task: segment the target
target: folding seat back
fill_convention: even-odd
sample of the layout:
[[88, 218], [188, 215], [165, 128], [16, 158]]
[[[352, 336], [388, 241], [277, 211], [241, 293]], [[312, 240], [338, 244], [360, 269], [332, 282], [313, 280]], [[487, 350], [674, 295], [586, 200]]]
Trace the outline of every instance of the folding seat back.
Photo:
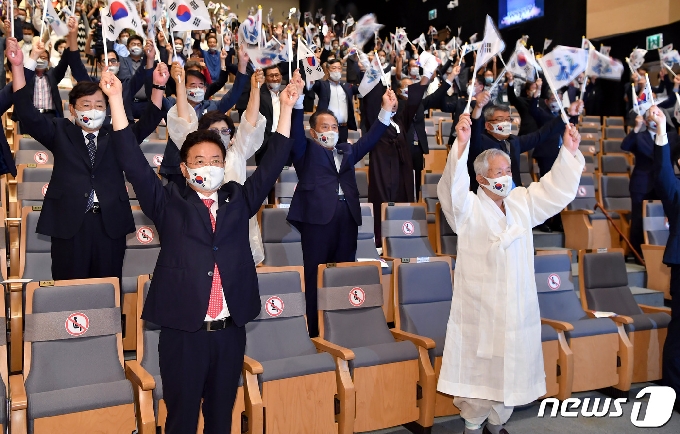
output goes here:
[[597, 128], [601, 130], [601, 126], [599, 122], [581, 122], [581, 123], [579, 126], [579, 131], [582, 131], [582, 128], [588, 127], [589, 128]]
[[649, 244], [659, 246], [665, 246], [669, 236], [669, 227], [668, 220], [665, 215], [662, 203], [659, 201], [645, 201], [643, 208], [643, 225], [645, 244]]
[[155, 139], [145, 139], [140, 145], [140, 147], [151, 167], [156, 168], [160, 167], [162, 163], [165, 150], [168, 141], [164, 141]]
[[613, 155], [600, 155], [601, 162], [600, 167], [603, 175], [622, 174], [629, 175], [630, 167], [628, 163], [628, 159], [623, 155]]
[[348, 142], [351, 143], [356, 143], [361, 137], [361, 130], [357, 130], [357, 131], [350, 130], [349, 132], [348, 130]]
[[600, 124], [601, 122], [601, 118], [598, 116], [583, 116], [582, 121], [583, 122], [587, 122]]
[[625, 152], [621, 149], [622, 139], [614, 138], [615, 139], [610, 138], [603, 140], [603, 154], [620, 154]]
[[450, 255], [454, 256], [457, 255], [457, 234], [452, 229], [447, 221], [439, 203], [436, 206], [436, 215], [435, 213], [436, 220], [435, 224], [436, 230], [436, 240], [437, 248], [436, 253]]
[[582, 139], [588, 140], [592, 140], [599, 141], [602, 139], [602, 133], [600, 132], [593, 132], [591, 133], [584, 133], [580, 136], [582, 136]]
[[[0, 401], [0, 425], [5, 433], [7, 432], [8, 422], [8, 416], [7, 412], [8, 406], [8, 384], [9, 378], [8, 374], [7, 353], [7, 334], [3, 332], [4, 333], [0, 333]], [[5, 312], [5, 302], [4, 297], [0, 297], [0, 324], [6, 324]]]
[[63, 101], [68, 101], [69, 99], [69, 97], [70, 89], [65, 89], [61, 88], [59, 89], [60, 99]]
[[[436, 210], [436, 205], [439, 201], [437, 194], [437, 185], [443, 173], [439, 172], [435, 173], [430, 171], [422, 171], [421, 194], [422, 201], [425, 203], [428, 215], [428, 222], [434, 221], [434, 214]], [[431, 220], [429, 214], [433, 215]]]
[[160, 251], [160, 245], [158, 233], [153, 222], [138, 209], [133, 209], [132, 213], [136, 228], [135, 232], [127, 235], [126, 240], [126, 248], [122, 272], [122, 309], [124, 324], [123, 342], [124, 350], [131, 351], [136, 348], [136, 318], [138, 314], [137, 309], [137, 282], [138, 276], [152, 274]]
[[605, 126], [605, 138], [608, 139], [621, 139], [625, 138], [626, 134], [625, 131], [622, 126], [615, 126], [611, 127], [607, 126], [606, 128]]
[[356, 181], [359, 193], [359, 199], [361, 203], [368, 203], [368, 172], [367, 168], [355, 168], [355, 173]]
[[599, 126], [595, 126], [595, 124], [582, 124], [579, 128], [579, 132], [584, 133], [597, 133], [601, 132], [601, 127]]
[[106, 432], [114, 432], [110, 425], [114, 419], [117, 432], [130, 432], [135, 429], [135, 418], [133, 393], [130, 383], [126, 380], [123, 366], [118, 279], [113, 278], [53, 282], [50, 286], [39, 286], [38, 281], [27, 284], [25, 329], [24, 374], [28, 402], [27, 413], [29, 431], [36, 434], [56, 431], [57, 427], [64, 429], [64, 425], [69, 426], [71, 432], [91, 430], [93, 426], [107, 428]]
[[51, 269], [51, 237], [36, 233], [37, 224], [40, 216], [40, 210], [36, 207], [24, 207], [22, 210], [22, 227], [20, 247], [20, 261], [19, 274], [22, 279], [31, 279], [34, 281], [45, 281], [52, 280]]
[[623, 127], [624, 125], [624, 121], [623, 117], [615, 116], [605, 116], [604, 119], [604, 123], [606, 127]]
[[596, 154], [600, 152], [601, 144], [600, 140], [590, 139], [583, 139], [580, 143], [579, 148], [582, 153]]
[[284, 167], [277, 181], [274, 186], [275, 194], [275, 204], [290, 204], [298, 181], [297, 175], [295, 171], [292, 167]]
[[583, 171], [584, 174], [590, 174], [590, 175], [594, 174], [595, 170], [596, 170], [596, 162], [595, 164], [596, 159], [595, 156], [591, 155], [584, 155], [585, 165]]
[[436, 130], [434, 121], [431, 119], [426, 119], [424, 120], [425, 126], [425, 131], [427, 136], [435, 136], [437, 130]]
[[[422, 396], [434, 397], [434, 387], [427, 387], [428, 383], [434, 386], [434, 375], [425, 349], [420, 350], [410, 341], [397, 341], [387, 326], [383, 310], [383, 294], [379, 262], [320, 265], [318, 279], [318, 299], [320, 339], [347, 349], [346, 356], [354, 383], [357, 403], [370, 402], [370, 406], [357, 405], [354, 432], [361, 432], [385, 428], [418, 420], [421, 426], [431, 426], [433, 422], [433, 408], [422, 403], [418, 408], [418, 397], [414, 388], [419, 384], [424, 389]], [[419, 374], [419, 365], [428, 375], [429, 383]], [[385, 378], [377, 384], [375, 378]]]
[[574, 285], [572, 280], [571, 261], [569, 254], [559, 254], [539, 255], [534, 257], [535, 279], [539, 304], [541, 311], [541, 316], [567, 322], [575, 322], [585, 318], [586, 314], [581, 305], [574, 291]]
[[[262, 373], [258, 375], [265, 415], [270, 422], [277, 421], [278, 432], [337, 432], [335, 408], [335, 398], [337, 390], [334, 358], [328, 353], [318, 353], [308, 334], [305, 317], [305, 298], [303, 290], [302, 267], [259, 267], [258, 278], [262, 308], [258, 317], [246, 325], [246, 356], [263, 366]], [[341, 405], [346, 412], [348, 406], [344, 401]], [[353, 415], [346, 420], [351, 424]], [[344, 386], [351, 389], [351, 383]]]
[[619, 251], [593, 252], [581, 250], [579, 254], [579, 274], [581, 294], [581, 302], [585, 309], [616, 313], [612, 319], [623, 326], [634, 348], [634, 361], [632, 382], [653, 381], [661, 379], [661, 362], [664, 344], [670, 319], [670, 308], [638, 305], [628, 285], [628, 278], [623, 253]]
[[262, 228], [262, 238], [265, 256], [264, 265], [271, 266], [292, 266], [303, 265], [303, 260], [300, 234], [297, 229], [286, 220], [288, 212], [287, 208], [276, 208], [266, 207], [262, 210], [260, 227]]
[[520, 174], [523, 186], [528, 187], [533, 181], [531, 174], [532, 168], [531, 161], [527, 153], [521, 153], [520, 156]]
[[48, 149], [39, 142], [31, 137], [26, 135], [26, 136], [19, 138], [19, 151], [29, 150], [34, 150], [32, 151], [40, 150], [45, 151]]
[[390, 257], [430, 257], [435, 256], [428, 237], [426, 209], [424, 204], [388, 203], [382, 203], [382, 220], [383, 256]]
[[451, 115], [450, 113], [443, 112], [440, 110], [432, 110], [431, 112], [431, 116], [432, 120], [436, 123], [440, 121], [442, 119], [449, 119]]
[[379, 260], [379, 256], [375, 246], [374, 221], [371, 204], [366, 204], [361, 206], [362, 224], [358, 229], [357, 246], [357, 250], [356, 255], [357, 259], [366, 259]]
[[448, 143], [448, 139], [451, 134], [451, 130], [453, 129], [453, 121], [449, 119], [450, 120], [444, 120], [442, 119], [439, 125], [439, 129], [441, 141], [442, 144]]
[[629, 188], [629, 177], [605, 175], [600, 176], [601, 195], [603, 203], [601, 204], [608, 210], [612, 210], [631, 211], [631, 200]]
[[54, 164], [53, 154], [49, 151], [45, 149], [39, 150], [20, 150], [16, 151], [15, 158], [15, 163], [18, 165], [30, 165], [28, 164], [45, 165], [50, 166]]
[[582, 174], [575, 198], [567, 207], [568, 210], [593, 210], [596, 203], [595, 194], [595, 188], [593, 175], [587, 174]]
[[17, 209], [21, 209], [25, 206], [42, 206], [43, 202], [52, 174], [53, 166], [36, 166], [34, 163], [29, 165], [22, 165], [17, 168]]

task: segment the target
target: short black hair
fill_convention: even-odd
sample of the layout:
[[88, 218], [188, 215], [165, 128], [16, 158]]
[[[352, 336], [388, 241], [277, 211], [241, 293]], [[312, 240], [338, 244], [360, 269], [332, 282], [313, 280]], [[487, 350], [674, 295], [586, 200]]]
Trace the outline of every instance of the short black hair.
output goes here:
[[481, 85], [484, 86], [486, 85], [484, 77], [484, 72], [483, 72], [476, 74], [475, 79], [476, 83]]
[[315, 129], [318, 117], [321, 115], [329, 115], [333, 117], [336, 121], [337, 122], [338, 121], [336, 116], [332, 111], [324, 109], [318, 109], [313, 113], [309, 119], [310, 128]]
[[205, 129], [200, 129], [187, 135], [187, 136], [180, 150], [180, 157], [182, 162], [187, 163], [188, 153], [191, 148], [199, 143], [208, 142], [212, 143], [218, 146], [221, 149], [223, 160], [226, 155], [226, 148], [221, 139], [220, 135], [216, 132]]
[[[94, 95], [97, 91], [101, 91], [99, 84], [94, 82], [86, 81], [80, 81], [75, 85], [69, 93], [69, 105], [75, 107], [76, 101], [81, 97]], [[108, 104], [108, 97], [103, 91], [102, 93], [107, 104]]]
[[32, 24], [28, 23], [24, 23], [22, 26], [22, 31], [25, 30], [30, 30], [35, 36], [36, 31]]
[[263, 69], [263, 73], [265, 77], [268, 71], [276, 69], [280, 73], [281, 71], [277, 63], [276, 65], [272, 65], [267, 67]]
[[57, 50], [58, 50], [58, 47], [63, 44], [66, 44], [66, 40], [64, 39], [58, 39], [54, 44], [54, 49]]
[[[99, 53], [97, 60], [97, 61], [102, 64], [106, 64], [105, 63], [103, 60], [104, 56], [104, 52], [103, 51]], [[106, 52], [115, 54], [115, 57], [118, 62], [120, 59], [118, 53], [114, 50], [109, 50]]]
[[144, 44], [144, 42], [142, 37], [138, 35], [132, 35], [128, 38], [127, 45], [129, 47], [131, 42], [135, 40], [138, 40], [143, 46]]
[[192, 76], [200, 79], [205, 86], [207, 82], [206, 78], [202, 73], [194, 70], [189, 70], [185, 71], [185, 83], [187, 78], [190, 76]]
[[236, 133], [236, 129], [232, 119], [224, 113], [218, 110], [214, 110], [206, 113], [202, 116], [198, 123], [198, 130], [206, 130], [213, 124], [221, 121], [225, 121], [232, 132], [230, 137], [234, 137]]
[[214, 33], [209, 33], [206, 37], [206, 42], [211, 38], [216, 40], [217, 42], [218, 40], [217, 35]]
[[341, 60], [339, 59], [329, 59], [327, 63], [329, 67], [330, 66], [333, 65], [337, 63], [341, 63]]

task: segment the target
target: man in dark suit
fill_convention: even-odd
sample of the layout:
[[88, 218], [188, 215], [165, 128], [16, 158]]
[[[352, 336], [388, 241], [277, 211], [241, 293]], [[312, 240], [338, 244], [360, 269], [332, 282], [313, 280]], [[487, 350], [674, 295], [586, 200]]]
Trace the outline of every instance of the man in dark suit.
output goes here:
[[[641, 253], [640, 246], [643, 241], [642, 209], [644, 200], [650, 200], [659, 199], [654, 187], [655, 180], [654, 161], [655, 148], [654, 144], [659, 128], [653, 120], [649, 109], [646, 116], [638, 115], [635, 120], [635, 126], [624, 139], [621, 145], [622, 150], [633, 153], [635, 157], [635, 166], [631, 175], [629, 186], [631, 198], [631, 217], [630, 240], [633, 247], [637, 252]], [[675, 143], [677, 135], [671, 125], [668, 129], [668, 138], [671, 143]]]
[[[468, 168], [470, 175], [475, 173], [472, 164], [477, 156], [487, 149], [500, 149], [509, 154], [511, 159], [511, 169], [514, 186], [522, 186], [520, 171], [520, 154], [541, 146], [548, 141], [549, 137], [555, 136], [558, 130], [564, 130], [564, 123], [560, 117], [556, 117], [535, 132], [518, 137], [510, 134], [511, 124], [511, 119], [508, 106], [498, 105], [492, 105], [484, 109], [490, 100], [490, 94], [485, 91], [478, 96], [476, 105], [472, 112], [472, 127], [471, 140], [468, 161]], [[471, 191], [477, 192], [478, 183], [473, 174], [470, 178], [470, 185]]]
[[263, 70], [265, 78], [265, 85], [260, 88], [260, 112], [266, 119], [266, 124], [264, 138], [262, 145], [255, 155], [256, 163], [259, 164], [266, 151], [269, 140], [276, 130], [279, 114], [279, 97], [280, 93], [283, 89], [282, 84], [282, 75], [278, 65], [274, 65]]
[[333, 59], [328, 61], [328, 66], [329, 80], [318, 80], [313, 84], [312, 88], [319, 98], [317, 106], [317, 110], [329, 110], [335, 115], [338, 121], [338, 131], [339, 135], [338, 142], [343, 143], [347, 141], [349, 129], [357, 131], [357, 125], [355, 120], [353, 99], [354, 95], [358, 94], [358, 86], [347, 83], [341, 82], [342, 70], [342, 62], [338, 59]]
[[[78, 83], [69, 94], [70, 111], [76, 123], [64, 118], [51, 118], [38, 112], [30, 99], [31, 88], [24, 82], [23, 55], [14, 38], [8, 40], [8, 57], [12, 63], [13, 87], [15, 94], [15, 109], [24, 132], [29, 134], [53, 153], [55, 163], [36, 232], [51, 237], [52, 277], [56, 280], [102, 277], [121, 277], [127, 234], [135, 230], [122, 168], [116, 161], [111, 150], [111, 125], [103, 125], [107, 108], [106, 99], [97, 84], [87, 81]], [[169, 76], [167, 67], [160, 63], [154, 74], [155, 89], [145, 115], [132, 127], [135, 143], [139, 143], [155, 130], [163, 115], [161, 110], [162, 90]]]
[[181, 186], [175, 183], [164, 185], [148, 164], [140, 148], [136, 145], [124, 111], [120, 81], [107, 71], [102, 80], [111, 84], [110, 89], [102, 87], [110, 96], [113, 129], [112, 138], [114, 155], [134, 187], [143, 212], [153, 220], [161, 237], [161, 249], [142, 315], [143, 319], [161, 327], [158, 347], [160, 371], [167, 414], [165, 434], [183, 434], [196, 432], [199, 412], [202, 408], [205, 433], [231, 433], [231, 416], [243, 362], [246, 341], [245, 324], [257, 317], [261, 307], [256, 273], [249, 242], [249, 219], [256, 214], [282, 169], [290, 153], [292, 142], [289, 138], [291, 112], [298, 95], [293, 85], [282, 92], [280, 118], [277, 132], [270, 141], [270, 149], [257, 170], [242, 185], [233, 181], [223, 184], [225, 149], [219, 134], [208, 130], [199, 130], [188, 135], [181, 148], [182, 170], [187, 182]]
[[[671, 305], [671, 320], [668, 326], [666, 340], [664, 345], [662, 367], [663, 365], [662, 380], [664, 385], [671, 387], [675, 390], [676, 396], [680, 396], [680, 181], [675, 177], [671, 159], [671, 150], [669, 144], [670, 137], [666, 133], [666, 118], [662, 110], [654, 106], [650, 108], [650, 117], [658, 126], [657, 133], [655, 138], [654, 155], [655, 188], [657, 193], [661, 198], [668, 221], [670, 233], [666, 246], [662, 262], [671, 268], [670, 293], [672, 298]], [[680, 412], [680, 401], [676, 397], [675, 410]]]
[[303, 123], [302, 100], [294, 111], [291, 135], [294, 141], [292, 156], [294, 166], [299, 179], [288, 214], [288, 220], [300, 231], [305, 273], [305, 289], [308, 329], [311, 336], [318, 336], [317, 291], [317, 270], [319, 264], [333, 262], [350, 262], [355, 261], [358, 229], [362, 221], [359, 200], [359, 193], [355, 177], [354, 165], [373, 149], [389, 125], [392, 114], [397, 108], [397, 97], [389, 88], [382, 96], [382, 107], [377, 120], [367, 134], [352, 145], [338, 139], [338, 120], [330, 110], [319, 109], [309, 118], [311, 139], [306, 138]]
[[64, 118], [64, 114], [58, 84], [64, 77], [69, 66], [72, 74], [77, 81], [91, 81], [81, 60], [77, 45], [77, 24], [72, 16], [68, 21], [69, 33], [67, 37], [67, 46], [57, 67], [49, 69], [49, 53], [45, 51], [43, 41], [35, 44], [25, 65], [26, 69], [35, 71], [35, 75], [26, 75], [27, 87], [32, 90], [28, 96], [39, 112], [50, 117]]

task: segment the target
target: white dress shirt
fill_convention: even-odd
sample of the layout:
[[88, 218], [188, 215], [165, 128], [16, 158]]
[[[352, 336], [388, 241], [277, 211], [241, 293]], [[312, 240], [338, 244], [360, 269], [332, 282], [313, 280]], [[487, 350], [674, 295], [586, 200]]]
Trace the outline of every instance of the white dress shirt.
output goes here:
[[336, 117], [338, 121], [338, 124], [344, 124], [348, 122], [347, 95], [343, 86], [339, 83], [335, 83], [329, 79], [330, 89], [330, 99], [328, 108]]
[[[220, 320], [230, 316], [229, 310], [227, 306], [226, 300], [224, 294], [223, 288], [221, 288], [221, 291], [223, 307], [222, 311], [214, 318], [212, 318], [206, 314], [205, 321], [209, 321]], [[197, 192], [198, 195], [201, 200], [211, 199], [214, 201], [210, 208], [210, 212], [215, 220], [216, 222], [216, 213], [218, 209], [218, 195], [217, 191], [210, 194], [212, 195], [207, 196]]]
[[[86, 136], [90, 133], [82, 129], [81, 130], [85, 141], [86, 149], [87, 149], [88, 138]], [[95, 145], [95, 149], [97, 149], [97, 143], [99, 130], [98, 130], [91, 133], [95, 135], [94, 141]], [[98, 202], [97, 194], [95, 189], [93, 201]], [[88, 152], [88, 157], [89, 155], [89, 150]]]
[[273, 118], [272, 123], [271, 132], [276, 132], [278, 124], [278, 120], [280, 115], [280, 102], [279, 96], [280, 92], [275, 92], [270, 89], [270, 92], [272, 103]]

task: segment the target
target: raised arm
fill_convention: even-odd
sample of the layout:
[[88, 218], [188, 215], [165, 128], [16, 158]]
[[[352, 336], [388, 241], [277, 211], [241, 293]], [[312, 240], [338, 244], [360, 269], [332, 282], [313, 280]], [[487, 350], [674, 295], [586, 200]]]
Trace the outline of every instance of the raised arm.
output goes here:
[[228, 80], [229, 72], [226, 67], [226, 62], [227, 52], [223, 47], [220, 53], [220, 63], [221, 68], [220, 73], [216, 81], [208, 85], [206, 89], [205, 98], [208, 99], [212, 97], [216, 93], [224, 87]]
[[662, 110], [655, 106], [650, 109], [650, 114], [652, 118], [658, 125], [657, 130], [656, 142], [654, 148], [654, 158], [655, 190], [664, 203], [673, 202], [677, 202], [680, 191], [680, 182], [675, 176], [672, 163], [670, 146], [668, 144], [668, 136], [666, 133], [666, 117]]
[[[150, 102], [147, 103], [147, 107], [142, 116], [131, 128], [137, 139], [137, 143], [141, 143], [145, 139], [154, 131], [164, 115], [163, 108], [163, 90], [154, 87], [151, 94]], [[167, 66], [163, 63], [159, 63], [153, 73], [152, 79], [154, 86], [164, 87], [169, 77], [169, 72]]]
[[249, 78], [246, 74], [247, 65], [250, 59], [242, 45], [239, 49], [239, 57], [238, 72], [234, 83], [231, 89], [218, 103], [218, 110], [225, 113], [234, 106], [240, 97], [244, 89]]
[[[84, 81], [92, 81], [83, 63], [80, 58], [80, 54], [77, 43], [77, 34], [78, 26], [74, 16], [68, 18], [69, 33], [67, 39], [67, 48], [62, 57], [67, 56], [68, 58], [68, 65], [71, 69], [71, 73], [77, 82]], [[58, 82], [62, 80], [57, 80]]]
[[374, 122], [372, 126], [369, 130], [366, 135], [362, 136], [357, 142], [352, 145], [354, 150], [353, 154], [354, 160], [351, 165], [355, 164], [374, 148], [390, 124], [391, 116], [396, 112], [398, 105], [398, 101], [396, 95], [393, 90], [388, 88], [383, 95], [382, 100], [382, 104], [380, 112], [378, 116], [378, 122]]
[[170, 75], [176, 84], [177, 93], [176, 102], [168, 111], [167, 118], [168, 133], [174, 144], [180, 149], [189, 133], [197, 130], [198, 126], [198, 118], [194, 110], [190, 107], [188, 103], [185, 85], [185, 69], [177, 62], [172, 64]]
[[261, 86], [264, 86], [264, 75], [263, 71], [258, 69], [251, 76], [251, 86], [247, 108], [241, 119], [241, 122], [237, 131], [230, 149], [234, 152], [240, 154], [244, 162], [258, 151], [263, 144], [265, 129], [268, 120], [259, 112], [260, 104]]

